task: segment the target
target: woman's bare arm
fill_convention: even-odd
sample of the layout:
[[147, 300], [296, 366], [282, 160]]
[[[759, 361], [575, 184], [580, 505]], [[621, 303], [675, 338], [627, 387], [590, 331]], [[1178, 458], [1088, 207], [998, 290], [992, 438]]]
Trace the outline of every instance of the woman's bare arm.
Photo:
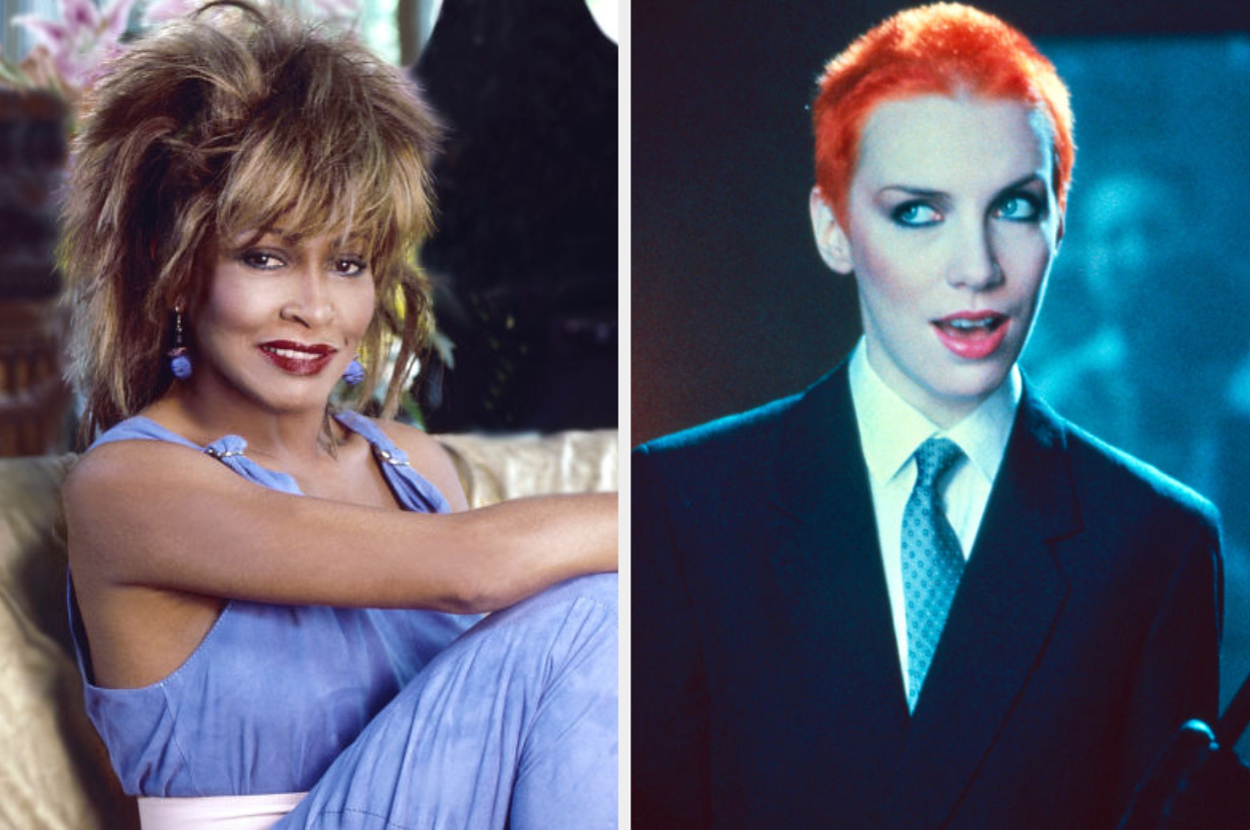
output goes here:
[[148, 441], [128, 441], [102, 445], [83, 457], [63, 488], [73, 568], [84, 575], [113, 584], [151, 587], [220, 597], [295, 604], [427, 608], [458, 612], [481, 612], [505, 607], [560, 580], [587, 573], [617, 569], [617, 499], [615, 494], [536, 497], [450, 515], [419, 514], [281, 493], [246, 481], [215, 460], [182, 446]]

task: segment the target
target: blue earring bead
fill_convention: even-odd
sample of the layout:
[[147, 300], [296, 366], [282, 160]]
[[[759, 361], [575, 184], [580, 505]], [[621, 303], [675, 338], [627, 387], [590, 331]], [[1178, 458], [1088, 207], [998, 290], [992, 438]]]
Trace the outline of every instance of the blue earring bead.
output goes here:
[[170, 367], [173, 375], [179, 379], [184, 380], [191, 376], [192, 372], [192, 365], [190, 359], [185, 353], [183, 353], [172, 356], [170, 362]]
[[192, 363], [183, 342], [182, 314], [180, 310], [175, 310], [175, 345], [165, 354], [170, 360], [170, 368], [173, 375], [180, 380], [184, 380], [190, 377], [193, 371]]
[[355, 385], [361, 382], [365, 376], [365, 372], [363, 367], [357, 358], [353, 357], [344, 371], [342, 376], [344, 381], [349, 385]]

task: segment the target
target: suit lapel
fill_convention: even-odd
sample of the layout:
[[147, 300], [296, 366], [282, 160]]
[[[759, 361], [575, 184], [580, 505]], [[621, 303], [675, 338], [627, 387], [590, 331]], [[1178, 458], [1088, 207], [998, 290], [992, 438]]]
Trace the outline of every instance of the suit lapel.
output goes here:
[[775, 476], [765, 504], [776, 513], [771, 559], [781, 592], [777, 612], [787, 617], [802, 664], [794, 669], [803, 687], [805, 709], [811, 703], [812, 744], [821, 753], [813, 760], [815, 780], [823, 780], [821, 798], [852, 798], [861, 805], [878, 804], [891, 777], [881, 773], [895, 764], [909, 725], [869, 485], [844, 366], [810, 389], [795, 407], [786, 431], [777, 436]]
[[1043, 657], [1049, 635], [1066, 599], [1069, 585], [1053, 554], [1052, 543], [1079, 530], [1079, 519], [1063, 434], [1056, 417], [1026, 390], [984, 518], [911, 723], [891, 801], [897, 827], [937, 826], [950, 816], [1013, 709], [1033, 667]]

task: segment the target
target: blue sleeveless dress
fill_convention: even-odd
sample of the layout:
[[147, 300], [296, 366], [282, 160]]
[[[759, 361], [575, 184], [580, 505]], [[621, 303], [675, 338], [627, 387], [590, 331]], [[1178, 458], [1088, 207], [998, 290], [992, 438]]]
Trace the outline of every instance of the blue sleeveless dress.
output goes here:
[[[418, 610], [353, 609], [230, 601], [199, 646], [178, 669], [156, 684], [136, 689], [108, 689], [93, 684], [87, 643], [70, 586], [71, 627], [84, 680], [87, 711], [106, 745], [124, 790], [131, 795], [181, 797], [310, 791], [308, 796], [277, 827], [360, 828], [411, 827], [434, 828], [615, 827], [617, 795], [617, 588], [615, 574], [571, 580], [485, 619]], [[445, 513], [448, 503], [371, 420], [354, 413], [341, 413], [338, 421], [368, 440], [393, 494], [407, 510]], [[301, 493], [293, 477], [265, 469], [243, 453], [247, 443], [231, 434], [202, 448], [143, 417], [118, 423], [95, 443], [139, 439], [169, 441], [209, 454], [254, 483], [296, 495]]]

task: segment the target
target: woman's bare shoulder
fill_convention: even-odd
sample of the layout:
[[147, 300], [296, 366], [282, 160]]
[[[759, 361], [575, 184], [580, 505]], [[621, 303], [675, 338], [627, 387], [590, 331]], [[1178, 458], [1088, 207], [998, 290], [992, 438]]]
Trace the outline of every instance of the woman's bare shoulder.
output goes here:
[[168, 399], [160, 399], [136, 414], [138, 426], [131, 430], [132, 437], [111, 440], [94, 445], [82, 455], [67, 478], [63, 496], [66, 500], [127, 497], [127, 491], [144, 486], [155, 479], [164, 482], [199, 479], [203, 476], [221, 475], [220, 465], [204, 454], [195, 441], [186, 436], [185, 424], [177, 417], [177, 407]]
[[92, 447], [79, 457], [69, 474], [62, 489], [63, 498], [68, 502], [98, 498], [116, 498], [124, 495], [126, 490], [137, 487], [156, 478], [167, 480], [183, 476], [198, 477], [212, 468], [201, 452], [191, 447], [171, 442], [137, 437], [112, 441]]
[[134, 563], [147, 549], [157, 550], [151, 540], [176, 538], [179, 518], [195, 508], [197, 494], [238, 485], [218, 464], [193, 447], [166, 441], [137, 438], [112, 441], [93, 447], [81, 456], [66, 478], [61, 491], [69, 534], [69, 553], [74, 566], [86, 575], [97, 566], [109, 571]]
[[453, 511], [461, 511], [469, 508], [455, 465], [447, 452], [437, 440], [422, 430], [396, 421], [375, 420], [376, 423], [396, 445], [407, 454], [414, 469], [436, 486], [449, 502]]

